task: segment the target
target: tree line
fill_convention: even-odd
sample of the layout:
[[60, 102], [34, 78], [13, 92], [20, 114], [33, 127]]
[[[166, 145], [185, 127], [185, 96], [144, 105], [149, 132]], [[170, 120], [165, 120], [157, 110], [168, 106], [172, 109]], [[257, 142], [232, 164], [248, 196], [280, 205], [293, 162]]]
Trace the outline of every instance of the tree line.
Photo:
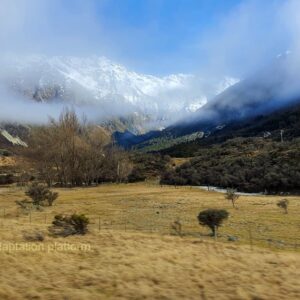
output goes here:
[[188, 162], [172, 170], [165, 172], [161, 179], [161, 184], [184, 185], [204, 185], [238, 189], [239, 191], [252, 192], [281, 193], [279, 192], [300, 192], [300, 139], [282, 143], [258, 138], [238, 138], [229, 140], [224, 143], [199, 149], [197, 157], [193, 158]]
[[60, 116], [58, 120], [51, 119], [47, 125], [32, 128], [29, 137], [28, 144], [28, 148], [24, 149], [22, 154], [30, 161], [38, 177], [50, 186], [55, 185], [64, 186], [75, 186], [90, 185], [102, 182], [125, 182], [132, 169], [132, 164], [126, 152], [118, 148], [112, 141], [110, 136], [104, 129], [99, 126], [91, 125], [84, 119], [80, 120], [74, 111], [66, 109]]

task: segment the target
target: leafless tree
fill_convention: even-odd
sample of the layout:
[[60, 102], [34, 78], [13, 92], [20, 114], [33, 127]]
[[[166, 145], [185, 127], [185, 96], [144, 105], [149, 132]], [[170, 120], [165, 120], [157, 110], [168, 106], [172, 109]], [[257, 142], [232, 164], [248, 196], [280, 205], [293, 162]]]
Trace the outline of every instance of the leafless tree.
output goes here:
[[120, 181], [124, 181], [131, 170], [131, 165], [127, 153], [111, 145], [111, 137], [101, 126], [89, 125], [86, 120], [80, 121], [74, 111], [65, 109], [62, 113], [58, 121], [51, 119], [48, 125], [34, 128], [31, 133], [28, 149], [25, 150], [25, 154], [33, 163], [41, 177], [50, 187], [56, 182], [63, 186], [70, 186], [89, 185], [100, 180]]
[[235, 189], [227, 189], [227, 191], [225, 197], [228, 200], [232, 202], [233, 209], [234, 207], [235, 209], [235, 204], [239, 197], [239, 195], [237, 194]]

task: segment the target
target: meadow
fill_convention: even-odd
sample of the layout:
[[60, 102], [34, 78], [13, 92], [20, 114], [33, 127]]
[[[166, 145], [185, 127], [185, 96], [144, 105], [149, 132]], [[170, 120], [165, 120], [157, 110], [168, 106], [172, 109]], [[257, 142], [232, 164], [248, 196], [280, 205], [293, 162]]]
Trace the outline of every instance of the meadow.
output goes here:
[[[30, 224], [40, 226], [49, 225], [56, 214], [83, 213], [89, 217], [91, 221], [90, 227], [96, 230], [114, 230], [147, 232], [162, 234], [172, 234], [171, 223], [178, 220], [182, 223], [182, 235], [206, 239], [211, 239], [209, 229], [198, 225], [197, 216], [200, 211], [209, 208], [227, 209], [231, 216], [219, 230], [219, 241], [227, 241], [229, 235], [238, 238], [237, 244], [250, 244], [270, 248], [300, 251], [300, 237], [299, 233], [300, 225], [300, 197], [296, 196], [283, 197], [279, 196], [241, 196], [237, 201], [237, 208], [232, 208], [231, 202], [225, 199], [224, 194], [203, 190], [193, 187], [185, 187], [161, 186], [152, 181], [146, 183], [130, 184], [104, 184], [97, 187], [64, 189], [56, 189], [60, 195], [53, 207], [46, 208], [41, 212], [34, 211], [29, 215], [24, 215], [19, 211], [15, 201], [24, 199], [24, 188], [10, 187], [0, 189], [0, 212], [1, 224], [5, 227], [12, 223], [18, 225]], [[275, 203], [282, 198], [289, 199], [289, 213], [285, 214]]]
[[[276, 206], [279, 196], [240, 196], [235, 210], [222, 194], [188, 187], [175, 188], [170, 186], [161, 186], [154, 182], [136, 184], [104, 184], [97, 187], [64, 189], [56, 189], [59, 193], [59, 197], [52, 207], [45, 207], [43, 211], [24, 214], [18, 209], [15, 200], [22, 200], [24, 196], [24, 188], [11, 186], [0, 188], [0, 204], [1, 271], [0, 299], [297, 299], [300, 295], [299, 281], [300, 271], [300, 217], [300, 197], [294, 196], [286, 197], [289, 201], [289, 213], [285, 214]], [[78, 213], [85, 213], [90, 219], [89, 233], [84, 236], [75, 236], [64, 238], [55, 238], [48, 235], [47, 230], [55, 215], [61, 213], [65, 214]], [[197, 214], [205, 208], [222, 208], [229, 211], [230, 217], [220, 229], [217, 239], [212, 238], [208, 229], [200, 226], [197, 221]], [[29, 242], [24, 239], [24, 233], [41, 232], [46, 237], [43, 242]], [[182, 227], [182, 237], [176, 236], [170, 225], [176, 220], [180, 220]], [[235, 242], [227, 240], [231, 237], [235, 237]]]

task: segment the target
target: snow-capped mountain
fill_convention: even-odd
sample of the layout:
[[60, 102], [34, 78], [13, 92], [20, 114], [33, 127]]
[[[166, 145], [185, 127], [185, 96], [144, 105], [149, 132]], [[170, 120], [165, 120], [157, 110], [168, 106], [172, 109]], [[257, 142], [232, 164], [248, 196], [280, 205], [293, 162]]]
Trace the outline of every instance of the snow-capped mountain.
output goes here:
[[233, 78], [227, 77], [209, 84], [202, 78], [191, 74], [174, 74], [166, 76], [157, 76], [141, 74], [129, 70], [123, 66], [115, 63], [104, 57], [90, 57], [86, 58], [70, 57], [27, 56], [20, 58], [5, 57], [1, 63], [2, 69], [0, 83], [4, 84], [11, 89], [29, 98], [42, 102], [60, 101], [81, 106], [88, 105], [95, 106], [107, 115], [122, 115], [133, 112], [148, 115], [154, 120], [160, 119], [172, 121], [186, 113], [195, 111], [205, 104], [207, 100], [238, 81]]

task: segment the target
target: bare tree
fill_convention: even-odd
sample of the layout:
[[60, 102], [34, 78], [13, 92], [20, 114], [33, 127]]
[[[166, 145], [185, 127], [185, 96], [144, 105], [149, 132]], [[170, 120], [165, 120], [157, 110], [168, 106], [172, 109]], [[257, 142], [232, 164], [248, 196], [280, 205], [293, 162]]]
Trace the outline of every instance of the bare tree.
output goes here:
[[281, 199], [283, 200], [279, 200], [277, 203], [277, 205], [278, 207], [283, 209], [286, 214], [288, 214], [288, 209], [289, 201], [286, 199]]
[[239, 197], [239, 195], [237, 194], [235, 189], [227, 189], [227, 191], [225, 197], [228, 200], [232, 202], [233, 209], [234, 207], [235, 209], [235, 204]]
[[34, 128], [31, 133], [28, 149], [25, 150], [25, 155], [30, 158], [42, 179], [51, 187], [54, 183], [58, 183], [62, 186], [71, 186], [90, 185], [93, 183], [101, 181], [116, 181], [121, 182], [126, 179], [132, 168], [127, 153], [119, 149], [111, 144], [111, 138], [104, 129], [99, 126], [89, 125], [86, 120], [80, 121], [75, 112], [66, 109], [62, 113], [58, 121], [51, 119], [49, 124], [46, 126]]

